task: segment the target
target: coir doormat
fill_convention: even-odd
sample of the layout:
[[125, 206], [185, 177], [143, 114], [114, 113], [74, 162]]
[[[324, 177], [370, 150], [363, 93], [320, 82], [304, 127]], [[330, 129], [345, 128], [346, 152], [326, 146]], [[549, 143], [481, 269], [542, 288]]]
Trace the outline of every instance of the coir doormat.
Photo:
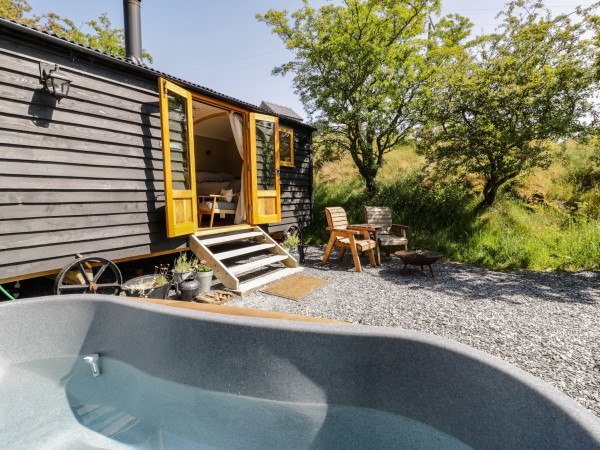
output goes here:
[[298, 300], [304, 296], [317, 289], [327, 283], [329, 281], [322, 279], [304, 275], [296, 274], [269, 287], [261, 290], [263, 292], [296, 300]]

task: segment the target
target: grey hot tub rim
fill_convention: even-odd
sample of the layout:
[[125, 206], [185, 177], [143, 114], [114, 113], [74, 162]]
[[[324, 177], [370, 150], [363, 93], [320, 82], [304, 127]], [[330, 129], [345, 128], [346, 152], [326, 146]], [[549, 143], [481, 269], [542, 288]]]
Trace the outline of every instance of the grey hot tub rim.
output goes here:
[[504, 447], [537, 448], [546, 444], [558, 449], [574, 445], [580, 448], [600, 448], [600, 419], [569, 397], [538, 378], [500, 359], [460, 343], [437, 336], [405, 329], [293, 321], [225, 315], [172, 307], [114, 296], [92, 295], [67, 295], [13, 301], [0, 304], [0, 367], [29, 361], [38, 358], [96, 353], [122, 361], [155, 376], [212, 390], [284, 401], [344, 404], [372, 408], [403, 415], [435, 427], [476, 448]]

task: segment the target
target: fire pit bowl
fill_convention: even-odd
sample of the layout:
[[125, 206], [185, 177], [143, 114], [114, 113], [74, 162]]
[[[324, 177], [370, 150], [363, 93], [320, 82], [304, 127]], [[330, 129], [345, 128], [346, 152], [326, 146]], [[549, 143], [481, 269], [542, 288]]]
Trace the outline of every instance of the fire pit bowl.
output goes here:
[[433, 278], [435, 278], [431, 265], [438, 261], [443, 255], [441, 253], [429, 250], [414, 250], [410, 251], [399, 251], [394, 254], [398, 257], [404, 262], [404, 266], [400, 273], [403, 275], [408, 264], [420, 266], [422, 271], [425, 265], [429, 266], [430, 272]]

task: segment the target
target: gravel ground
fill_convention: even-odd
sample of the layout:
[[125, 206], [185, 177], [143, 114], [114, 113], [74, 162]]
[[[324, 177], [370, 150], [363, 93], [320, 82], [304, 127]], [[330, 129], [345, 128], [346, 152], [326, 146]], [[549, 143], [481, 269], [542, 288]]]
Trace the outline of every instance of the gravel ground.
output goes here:
[[362, 273], [355, 272], [350, 253], [339, 262], [333, 254], [326, 266], [319, 265], [324, 252], [324, 247], [310, 246], [302, 274], [330, 280], [327, 284], [297, 301], [259, 292], [255, 292], [227, 303], [229, 305], [319, 317], [361, 324], [419, 330], [458, 341], [489, 353], [537, 376], [570, 396], [600, 417], [600, 272], [496, 272], [461, 264], [441, 262], [433, 266], [437, 278], [432, 279], [427, 269], [422, 273], [418, 267], [409, 266], [404, 275], [398, 274], [403, 264], [396, 258], [382, 256], [382, 267], [372, 268], [366, 257], [360, 258], [364, 269]]

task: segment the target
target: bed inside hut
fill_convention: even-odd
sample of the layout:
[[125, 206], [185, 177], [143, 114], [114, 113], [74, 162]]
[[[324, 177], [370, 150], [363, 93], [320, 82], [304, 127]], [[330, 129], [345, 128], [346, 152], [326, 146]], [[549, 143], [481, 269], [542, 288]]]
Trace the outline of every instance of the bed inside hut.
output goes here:
[[242, 115], [195, 100], [193, 101], [193, 111], [194, 149], [196, 176], [196, 188], [198, 199], [198, 228], [226, 226], [241, 222], [243, 217], [242, 171], [244, 146], [243, 141], [243, 128]]

